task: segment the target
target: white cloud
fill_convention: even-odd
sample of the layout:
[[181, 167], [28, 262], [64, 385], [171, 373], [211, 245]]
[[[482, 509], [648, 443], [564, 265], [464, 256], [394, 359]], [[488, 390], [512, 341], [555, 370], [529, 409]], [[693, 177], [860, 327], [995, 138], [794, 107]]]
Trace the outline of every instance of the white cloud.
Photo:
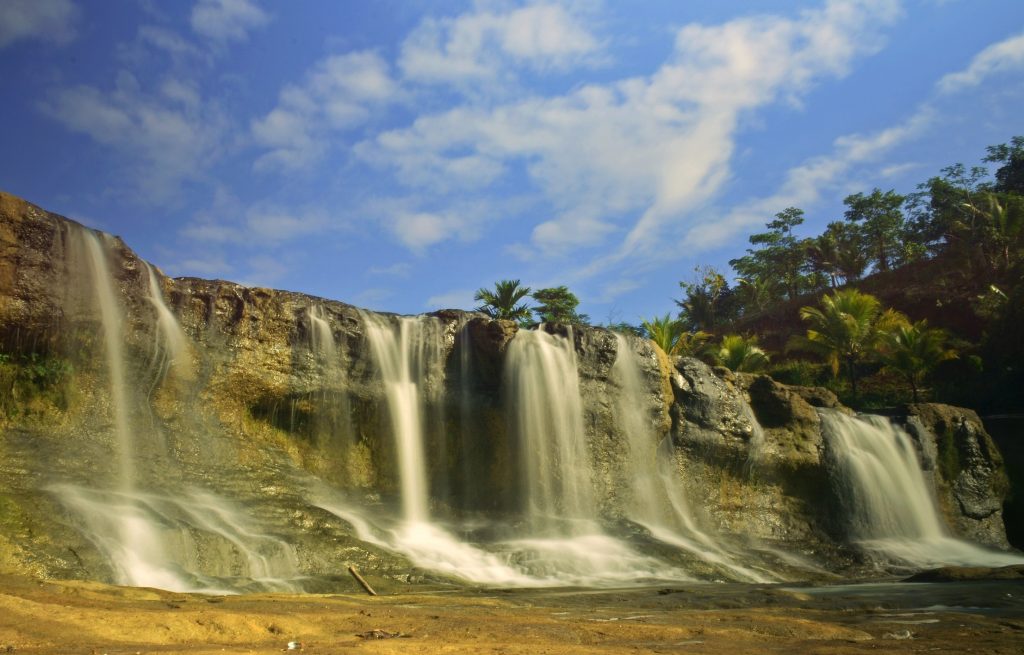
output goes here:
[[402, 262], [387, 266], [377, 266], [371, 267], [366, 271], [370, 275], [381, 275], [401, 277], [407, 277], [410, 273], [412, 269], [412, 265], [406, 262]]
[[449, 309], [473, 309], [478, 305], [474, 298], [475, 290], [458, 289], [432, 296], [425, 303], [424, 307], [430, 310]]
[[257, 170], [285, 169], [290, 170], [305, 168], [318, 161], [327, 150], [331, 134], [352, 128], [370, 119], [374, 110], [399, 98], [402, 92], [389, 73], [388, 64], [376, 53], [364, 51], [326, 57], [312, 67], [301, 85], [288, 85], [281, 91], [278, 105], [262, 118], [252, 121], [251, 130], [256, 143], [268, 149], [254, 164]]
[[79, 13], [77, 7], [69, 0], [3, 0], [0, 4], [0, 49], [17, 41], [25, 39], [36, 39], [61, 44], [69, 43], [75, 36], [75, 25]]
[[199, 258], [197, 257], [185, 259], [178, 263], [172, 264], [175, 275], [186, 276], [205, 276], [221, 278], [229, 273], [233, 270], [230, 264], [221, 256], [214, 255], [207, 258]]
[[[894, 0], [833, 0], [820, 9], [802, 12], [796, 17], [760, 16], [739, 18], [720, 25], [687, 25], [678, 31], [673, 56], [652, 75], [578, 87], [563, 96], [531, 97], [511, 103], [473, 102], [436, 114], [420, 116], [410, 127], [385, 132], [356, 146], [357, 154], [375, 164], [394, 168], [402, 182], [427, 193], [440, 188], [446, 193], [488, 185], [508, 173], [523, 171], [554, 209], [549, 219], [534, 228], [531, 243], [543, 252], [598, 245], [612, 235], [625, 235], [613, 261], [660, 246], [666, 226], [681, 234], [695, 220], [693, 211], [713, 198], [727, 179], [739, 125], [749, 113], [782, 99], [794, 103], [821, 79], [845, 75], [855, 58], [879, 49], [878, 29], [898, 16], [899, 4]], [[436, 71], [429, 62], [416, 70], [403, 59], [406, 74], [427, 78], [433, 75], [487, 76], [494, 70], [478, 57], [487, 36], [478, 12], [435, 26]], [[474, 157], [481, 165], [467, 166], [462, 176], [454, 164]]]
[[789, 170], [781, 187], [773, 194], [740, 204], [720, 218], [704, 222], [694, 227], [686, 234], [680, 247], [694, 252], [722, 245], [737, 234], [755, 226], [762, 226], [766, 220], [785, 207], [796, 206], [806, 207], [818, 201], [824, 191], [836, 187], [855, 166], [875, 161], [890, 150], [923, 133], [934, 122], [934, 111], [925, 105], [905, 122], [869, 135], [849, 135], [836, 138], [832, 154], [812, 158]]
[[326, 213], [317, 209], [303, 210], [287, 209], [272, 205], [259, 204], [243, 209], [242, 204], [235, 196], [223, 188], [217, 188], [211, 207], [197, 213], [192, 222], [182, 230], [182, 235], [191, 240], [206, 244], [230, 244], [251, 247], [265, 247], [279, 244], [310, 235], [324, 233], [332, 227], [332, 221]]
[[120, 71], [113, 91], [105, 92], [93, 86], [83, 85], [53, 89], [40, 107], [43, 112], [70, 130], [88, 135], [98, 143], [124, 155], [132, 171], [129, 178], [147, 202], [162, 202], [177, 191], [184, 180], [198, 179], [218, 156], [225, 128], [225, 121], [218, 111], [203, 104], [195, 89], [186, 82], [172, 78], [165, 79], [160, 93], [150, 94], [142, 90], [136, 78], [126, 71]]
[[478, 10], [450, 19], [426, 19], [403, 43], [399, 63], [405, 77], [422, 82], [442, 82], [459, 83], [475, 80], [493, 79], [509, 64], [526, 65], [535, 69], [562, 69], [586, 61], [599, 47], [598, 40], [563, 6], [556, 4], [533, 4], [502, 13]]
[[399, 211], [388, 222], [388, 227], [396, 238], [409, 249], [416, 253], [422, 253], [432, 245], [454, 238], [467, 242], [478, 236], [478, 228], [464, 216], [456, 214], [446, 214], [423, 212], [409, 212]]
[[240, 41], [246, 40], [250, 31], [263, 26], [269, 22], [270, 16], [252, 0], [199, 0], [192, 10], [190, 20], [192, 29], [198, 34], [217, 42]]
[[1024, 68], [1024, 32], [989, 46], [975, 56], [966, 69], [946, 75], [939, 81], [938, 86], [943, 93], [952, 93], [976, 86], [989, 76], [1003, 72]]

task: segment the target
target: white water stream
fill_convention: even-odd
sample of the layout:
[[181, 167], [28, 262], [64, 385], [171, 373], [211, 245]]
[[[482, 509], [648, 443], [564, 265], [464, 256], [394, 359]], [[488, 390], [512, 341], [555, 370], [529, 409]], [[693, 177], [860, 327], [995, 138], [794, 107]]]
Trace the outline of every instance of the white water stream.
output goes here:
[[505, 384], [511, 432], [517, 438], [525, 476], [526, 512], [532, 534], [542, 536], [594, 533], [597, 529], [593, 521], [596, 514], [596, 503], [589, 455], [586, 444], [575, 352], [572, 339], [555, 336], [541, 330], [520, 331], [509, 344], [505, 372]]
[[[117, 474], [113, 491], [62, 484], [51, 485], [50, 491], [79, 518], [84, 533], [108, 559], [118, 583], [136, 586], [149, 586], [180, 591], [205, 591], [228, 592], [236, 587], [228, 581], [224, 588], [216, 580], [224, 578], [240, 579], [243, 586], [255, 580], [265, 588], [298, 591], [299, 587], [285, 580], [297, 577], [297, 561], [291, 545], [253, 531], [245, 514], [212, 493], [195, 489], [177, 489], [172, 497], [143, 489], [156, 481], [141, 481], [136, 459], [151, 452], [143, 440], [155, 438], [153, 430], [145, 430], [132, 422], [133, 407], [143, 399], [129, 391], [138, 383], [129, 374], [123, 349], [126, 318], [119, 301], [107, 256], [106, 237], [80, 227], [71, 232], [71, 245], [84, 251], [92, 294], [100, 318], [116, 447]], [[163, 374], [186, 351], [186, 337], [163, 300], [154, 271], [147, 266], [149, 299], [156, 312], [156, 359]]]
[[942, 521], [934, 497], [924, 477], [913, 440], [906, 432], [880, 416], [848, 416], [837, 411], [819, 410], [825, 437], [835, 459], [844, 497], [848, 499], [851, 515], [847, 517], [854, 539], [863, 547], [897, 561], [920, 567], [931, 567], [943, 565], [998, 566], [1024, 563], [1020, 556], [987, 549], [951, 536]]
[[655, 429], [654, 408], [649, 400], [651, 384], [644, 382], [639, 357], [624, 334], [616, 334], [617, 349], [611, 377], [620, 385], [615, 398], [616, 419], [627, 440], [628, 451], [625, 461], [624, 475], [632, 491], [628, 511], [629, 518], [647, 529], [655, 539], [692, 553], [706, 561], [724, 568], [741, 579], [763, 582], [769, 578], [740, 563], [720, 544], [718, 539], [700, 527], [679, 478], [668, 436], [662, 441]]

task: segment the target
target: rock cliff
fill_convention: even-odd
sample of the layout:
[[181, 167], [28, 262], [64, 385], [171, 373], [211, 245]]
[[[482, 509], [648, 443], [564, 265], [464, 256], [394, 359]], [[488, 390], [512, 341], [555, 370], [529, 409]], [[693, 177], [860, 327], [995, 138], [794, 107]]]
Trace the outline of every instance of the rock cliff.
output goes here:
[[[127, 526], [136, 513], [156, 551], [195, 586], [222, 584], [243, 590], [251, 579], [293, 577], [306, 590], [350, 587], [344, 568], [352, 562], [378, 576], [410, 580], [422, 575], [459, 575], [458, 567], [433, 566], [444, 558], [423, 551], [427, 536], [403, 541], [399, 522], [375, 519], [397, 516], [405, 462], [394, 437], [394, 409], [367, 334], [378, 323], [397, 334], [403, 320], [303, 294], [190, 278], [169, 279], [137, 257], [120, 239], [100, 234], [0, 192], [0, 382], [7, 396], [0, 406], [0, 567], [49, 576], [137, 582], [123, 567]], [[735, 375], [688, 358], [671, 362], [650, 343], [597, 328], [548, 325], [541, 329], [572, 341], [587, 444], [585, 468], [599, 509], [593, 518], [635, 549], [702, 577], [820, 577], [823, 569], [850, 571], [855, 562], [831, 493], [818, 407], [846, 410], [826, 391], [787, 387], [762, 376]], [[509, 543], [527, 503], [520, 440], [509, 419], [506, 355], [518, 326], [453, 309], [418, 318], [416, 400], [433, 521], [458, 526], [466, 544], [492, 543], [495, 554], [464, 556], [462, 562], [495, 557], [518, 566], [531, 558]], [[955, 535], [1006, 548], [999, 507], [1007, 488], [999, 454], [973, 412], [938, 405], [915, 405], [900, 419], [920, 445], [922, 463], [932, 476], [941, 509]], [[627, 468], [622, 463], [637, 456], [621, 421], [624, 381], [614, 370], [622, 347], [629, 348], [643, 388], [634, 401], [650, 446], [650, 466]], [[685, 555], [677, 555], [650, 521], [638, 519], [636, 470], [652, 471], [666, 504], [674, 504]], [[108, 320], [99, 288], [109, 283], [115, 303], [125, 390], [117, 393]]]

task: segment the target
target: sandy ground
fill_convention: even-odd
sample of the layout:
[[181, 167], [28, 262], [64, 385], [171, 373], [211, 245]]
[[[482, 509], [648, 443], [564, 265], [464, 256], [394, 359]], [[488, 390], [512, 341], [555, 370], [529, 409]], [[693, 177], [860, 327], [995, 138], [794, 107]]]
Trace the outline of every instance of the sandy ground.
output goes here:
[[[170, 653], [225, 654], [288, 652], [288, 642], [302, 641], [301, 653], [499, 653], [503, 654], [666, 653], [1000, 653], [1024, 653], [1024, 585], [1019, 582], [895, 585], [849, 588], [824, 592], [810, 588], [742, 585], [704, 585], [612, 591], [528, 591], [395, 589], [389, 595], [295, 595], [207, 596], [79, 582], [39, 581], [24, 577], [0, 576], [0, 653], [95, 654]], [[383, 639], [367, 638], [373, 630], [402, 635]]]

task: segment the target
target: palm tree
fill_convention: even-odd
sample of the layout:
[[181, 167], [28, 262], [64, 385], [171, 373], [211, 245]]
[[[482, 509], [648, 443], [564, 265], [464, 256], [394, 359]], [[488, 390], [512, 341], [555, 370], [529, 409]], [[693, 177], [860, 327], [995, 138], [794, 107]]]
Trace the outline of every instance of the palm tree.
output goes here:
[[955, 350], [946, 347], [947, 335], [942, 329], [929, 328], [926, 319], [912, 324], [907, 323], [898, 326], [883, 335], [879, 344], [879, 357], [886, 367], [904, 376], [911, 386], [914, 403], [919, 402], [919, 387], [929, 373], [940, 363], [958, 356]]
[[704, 331], [690, 332], [685, 329], [683, 321], [672, 319], [670, 313], [660, 317], [656, 317], [650, 320], [644, 320], [642, 324], [647, 333], [649, 338], [667, 354], [671, 356], [697, 356], [712, 336]]
[[520, 280], [503, 280], [496, 282], [494, 291], [482, 287], [474, 294], [474, 300], [483, 303], [476, 309], [495, 319], [503, 319], [524, 322], [530, 319], [531, 310], [525, 303], [517, 304], [531, 293], [531, 289], [527, 287], [520, 287]]
[[649, 339], [661, 348], [667, 355], [673, 355], [678, 341], [681, 335], [684, 331], [682, 322], [677, 320], [672, 319], [670, 314], [666, 314], [662, 317], [656, 317], [652, 319], [643, 321], [642, 326], [646, 331]]
[[821, 308], [805, 307], [800, 309], [800, 317], [811, 325], [804, 336], [796, 335], [790, 341], [786, 349], [808, 351], [824, 357], [831, 367], [833, 375], [838, 375], [841, 365], [845, 364], [853, 395], [857, 395], [856, 366], [872, 352], [882, 333], [907, 319], [891, 309], [883, 311], [879, 299], [854, 289], [845, 289], [821, 297]]
[[755, 372], [765, 369], [770, 359], [763, 349], [757, 346], [757, 340], [756, 336], [746, 337], [739, 335], [726, 335], [722, 339], [718, 347], [710, 352], [716, 363], [737, 372]]

